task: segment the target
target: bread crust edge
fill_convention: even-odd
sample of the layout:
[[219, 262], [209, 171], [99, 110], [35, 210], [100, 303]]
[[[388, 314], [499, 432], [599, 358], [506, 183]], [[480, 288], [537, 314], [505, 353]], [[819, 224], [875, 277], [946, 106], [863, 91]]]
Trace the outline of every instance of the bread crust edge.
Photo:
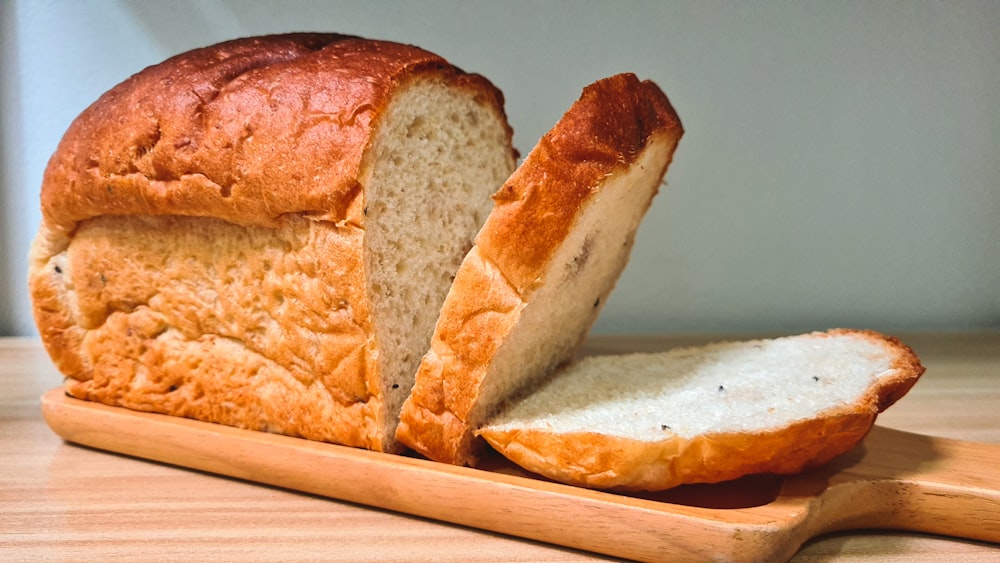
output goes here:
[[768, 473], [782, 475], [794, 474], [824, 465], [856, 447], [871, 430], [879, 414], [906, 394], [926, 370], [914, 351], [897, 338], [869, 330], [835, 329], [811, 336], [822, 337], [850, 334], [876, 342], [892, 351], [895, 375], [872, 386], [854, 404], [838, 407], [819, 413], [813, 418], [793, 422], [786, 426], [754, 433], [732, 432], [703, 434], [690, 439], [674, 436], [658, 441], [644, 441], [591, 432], [557, 434], [536, 430], [499, 431], [485, 428], [478, 432], [490, 445], [505, 457], [529, 471], [557, 481], [582, 487], [626, 491], [658, 491], [685, 484], [722, 482], [753, 474]]

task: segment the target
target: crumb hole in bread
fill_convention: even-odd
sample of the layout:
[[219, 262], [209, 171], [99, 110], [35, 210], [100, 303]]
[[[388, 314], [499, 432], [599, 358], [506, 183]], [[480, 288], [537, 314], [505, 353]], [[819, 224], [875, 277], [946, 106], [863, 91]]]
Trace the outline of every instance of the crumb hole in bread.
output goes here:
[[146, 134], [135, 139], [134, 144], [134, 154], [136, 159], [141, 159], [153, 151], [156, 146], [160, 141], [162, 137], [162, 132], [157, 122]]
[[420, 136], [426, 130], [425, 125], [425, 119], [420, 116], [416, 116], [411, 122], [407, 128], [405, 134], [408, 139], [412, 139]]

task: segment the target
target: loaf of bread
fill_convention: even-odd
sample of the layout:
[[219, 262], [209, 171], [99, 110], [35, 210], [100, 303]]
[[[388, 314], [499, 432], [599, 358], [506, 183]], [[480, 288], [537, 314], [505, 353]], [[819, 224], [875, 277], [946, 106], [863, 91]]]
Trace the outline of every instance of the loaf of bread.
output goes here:
[[835, 330], [777, 339], [722, 343], [659, 353], [588, 357], [562, 370], [560, 374], [485, 425], [479, 432], [497, 451], [528, 470], [558, 481], [591, 488], [631, 490], [660, 490], [687, 483], [713, 483], [758, 473], [791, 474], [821, 465], [853, 448], [869, 432], [878, 414], [905, 394], [925, 370], [912, 350], [897, 340], [871, 331]]
[[501, 93], [483, 77], [461, 71], [440, 57], [412, 46], [331, 34], [293, 34], [236, 40], [178, 55], [131, 77], [101, 97], [72, 123], [45, 170], [41, 196], [43, 220], [31, 251], [29, 283], [38, 330], [72, 397], [113, 405], [389, 452], [408, 446], [433, 460], [474, 466], [488, 444], [523, 468], [554, 480], [586, 487], [625, 490], [659, 490], [683, 484], [719, 482], [754, 473], [795, 473], [827, 462], [855, 446], [873, 426], [876, 415], [906, 393], [925, 370], [913, 352], [898, 340], [868, 331], [845, 330], [643, 354], [593, 357], [574, 363], [574, 356], [626, 265], [639, 223], [656, 195], [684, 130], [677, 115], [658, 86], [625, 73], [592, 83], [517, 169]]
[[407, 396], [452, 278], [492, 206], [491, 196], [514, 169], [515, 158], [500, 92], [483, 77], [461, 71], [434, 54], [408, 45], [328, 34], [294, 34], [242, 39], [184, 53], [134, 75], [102, 96], [70, 126], [45, 171], [41, 197], [43, 220], [30, 255], [30, 290], [38, 329], [72, 396], [92, 401], [384, 451], [401, 450], [394, 437], [400, 406]]
[[557, 124], [541, 140], [494, 198], [497, 202], [460, 269], [446, 299], [428, 351], [421, 362], [412, 393], [404, 405], [396, 437], [428, 458], [455, 464], [474, 465], [485, 444], [473, 433], [510, 398], [528, 390], [573, 356], [608, 297], [628, 259], [638, 225], [659, 188], [682, 133], [682, 125], [664, 93], [653, 83], [625, 73], [590, 84]]

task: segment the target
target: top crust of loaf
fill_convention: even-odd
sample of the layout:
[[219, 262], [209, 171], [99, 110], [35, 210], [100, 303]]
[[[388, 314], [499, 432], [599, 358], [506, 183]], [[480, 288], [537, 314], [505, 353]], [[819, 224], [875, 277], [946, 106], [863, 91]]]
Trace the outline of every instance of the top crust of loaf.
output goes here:
[[[551, 318], [547, 327], [539, 329], [540, 346], [548, 346], [551, 335], [562, 332], [571, 341], [569, 349], [554, 352], [556, 364], [568, 361], [586, 334], [627, 259], [635, 227], [656, 192], [683, 131], [680, 120], [664, 93], [654, 83], [623, 73], [590, 84], [559, 122], [544, 136], [502, 188], [494, 195], [495, 205], [459, 271], [443, 307], [428, 353], [423, 358], [413, 391], [404, 405], [396, 438], [432, 460], [473, 466], [484, 444], [472, 434], [479, 423], [473, 413], [483, 409], [484, 386], [501, 347], [511, 339], [533, 294], [542, 286], [558, 282], [547, 278], [557, 252], [570, 237], [583, 235], [579, 221], [585, 210], [599, 199], [609, 179], [646, 166], [656, 168], [643, 172], [643, 186], [628, 186], [646, 199], [629, 205], [638, 216], [629, 219], [611, 218], [607, 221], [634, 221], [623, 241], [617, 241], [610, 279], [600, 281], [599, 295], [591, 296], [575, 325], [558, 324]], [[528, 384], [545, 373], [520, 374]], [[577, 260], [585, 263], [589, 249], [585, 243]], [[527, 372], [531, 368], [511, 368]]]
[[[857, 445], [868, 434], [878, 414], [903, 397], [925, 371], [914, 351], [897, 339], [871, 331], [839, 329], [769, 341], [719, 343], [697, 348], [679, 349], [660, 354], [634, 354], [634, 363], [618, 356], [608, 359], [624, 369], [645, 362], [650, 366], [690, 357], [698, 361], [683, 376], [705, 388], [707, 394], [731, 394], [733, 389], [713, 387], [719, 380], [704, 377], [698, 362], [724, 361], [731, 381], [739, 378], [742, 369], [759, 369], [749, 358], [772, 343], [788, 344], [807, 356], [814, 345], [817, 350], [837, 350], [835, 339], [852, 350], [811, 371], [811, 366], [789, 360], [790, 366], [772, 366], [781, 371], [766, 376], [774, 387], [790, 386], [793, 378], [810, 381], [808, 386], [818, 390], [831, 383], [813, 374], [838, 372], [869, 361], [882, 366], [877, 373], [865, 373], [869, 381], [852, 397], [802, 416], [771, 415], [770, 401], [784, 401], [784, 394], [771, 398], [765, 389], [756, 390], [764, 399], [752, 399], [743, 393], [731, 398], [743, 413], [729, 412], [725, 400], [714, 401], [721, 410], [717, 421], [699, 421], [694, 432], [684, 427], [685, 421], [651, 430], [631, 429], [621, 433], [601, 423], [644, 420], [650, 415], [667, 421], [683, 416], [711, 418], [709, 405], [703, 404], [687, 383], [673, 393], [693, 401], [688, 407], [697, 413], [658, 412], [652, 402], [624, 403], [610, 394], [595, 392], [591, 405], [609, 401], [601, 416], [578, 414], [590, 422], [584, 430], [575, 423], [566, 425], [558, 415], [543, 415], [535, 408], [509, 410], [481, 430], [481, 435], [505, 456], [526, 469], [562, 482], [592, 488], [627, 490], [661, 490], [688, 483], [713, 483], [758, 473], [792, 474], [827, 463]], [[551, 394], [544, 390], [526, 399], [553, 407], [541, 409], [551, 413], [572, 409], [553, 384]], [[607, 382], [609, 387], [628, 396], [635, 391], [630, 373], [622, 373], [616, 382]], [[573, 371], [580, 366], [570, 366], [559, 378], [576, 389], [589, 389]], [[817, 397], [802, 396], [803, 408], [826, 403]], [[736, 421], [756, 412], [748, 428]], [[719, 354], [731, 353], [733, 360], [717, 360]], [[680, 377], [680, 372], [662, 376]]]
[[541, 277], [559, 243], [565, 239], [572, 228], [580, 208], [589, 200], [601, 179], [634, 165], [642, 152], [655, 139], [675, 143], [684, 134], [680, 119], [662, 90], [652, 81], [640, 81], [633, 74], [620, 74], [587, 86], [579, 99], [550, 132], [542, 137], [530, 155], [530, 165], [521, 166], [494, 196], [496, 205], [475, 241], [481, 253], [493, 261], [518, 293], [524, 295], [542, 282]]
[[367, 143], [394, 90], [407, 79], [429, 74], [472, 90], [503, 116], [503, 95], [481, 76], [462, 72], [438, 56], [413, 46], [341, 35], [304, 33], [239, 39], [183, 53], [137, 73], [102, 96], [73, 122], [50, 161], [44, 176], [41, 196], [43, 217], [50, 228], [67, 232], [79, 221], [102, 215], [178, 215], [215, 217], [235, 224], [274, 227], [283, 214], [304, 213], [317, 220], [363, 224], [363, 198], [358, 179]]

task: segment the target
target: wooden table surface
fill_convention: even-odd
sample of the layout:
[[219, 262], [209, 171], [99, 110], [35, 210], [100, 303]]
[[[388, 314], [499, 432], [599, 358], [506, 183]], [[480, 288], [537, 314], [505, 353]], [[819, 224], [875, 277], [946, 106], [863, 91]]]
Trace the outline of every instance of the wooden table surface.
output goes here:
[[[292, 561], [311, 560], [368, 561], [596, 561], [608, 558], [547, 545], [130, 458], [63, 443], [43, 422], [38, 406], [41, 393], [60, 384], [60, 378], [36, 339], [0, 338], [0, 561]], [[917, 351], [928, 371], [905, 398], [879, 418], [879, 425], [931, 435], [1000, 444], [1000, 332], [960, 334], [910, 334], [901, 337]], [[793, 561], [1000, 561], [1000, 545], [892, 531], [867, 531], [835, 534], [809, 542]], [[610, 353], [659, 349], [708, 341], [704, 336], [647, 336], [639, 337], [592, 337], [587, 346], [587, 353]]]

